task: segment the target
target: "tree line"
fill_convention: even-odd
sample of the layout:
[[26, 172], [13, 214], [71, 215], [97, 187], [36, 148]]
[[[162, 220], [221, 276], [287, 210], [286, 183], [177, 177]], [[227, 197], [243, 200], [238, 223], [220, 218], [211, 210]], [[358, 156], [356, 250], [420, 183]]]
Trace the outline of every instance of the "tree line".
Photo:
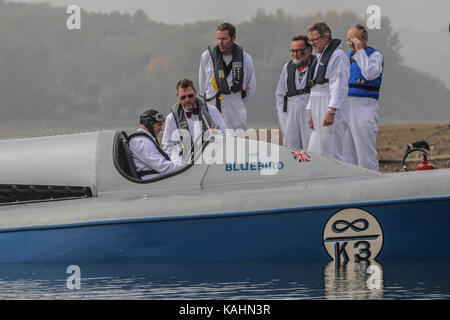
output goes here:
[[[55, 123], [81, 127], [90, 126], [127, 125], [136, 123], [139, 112], [150, 106], [167, 113], [171, 105], [176, 102], [175, 85], [180, 78], [191, 78], [197, 85], [200, 54], [211, 44], [215, 44], [215, 28], [221, 21], [199, 21], [185, 25], [159, 23], [151, 20], [141, 9], [130, 15], [117, 12], [107, 13], [90, 13], [81, 11], [81, 30], [69, 30], [66, 26], [67, 13], [64, 8], [41, 4], [6, 3], [0, 0], [0, 124], [14, 121]], [[248, 102], [249, 126], [260, 127], [277, 127], [274, 94], [283, 64], [290, 59], [289, 52], [290, 40], [294, 35], [304, 33], [307, 27], [315, 21], [326, 21], [333, 30], [333, 37], [343, 39], [343, 49], [348, 50], [345, 43], [348, 27], [356, 23], [364, 23], [363, 19], [352, 12], [318, 14], [304, 17], [289, 15], [280, 10], [272, 14], [259, 9], [251, 19], [237, 25], [237, 42], [253, 57], [257, 84], [256, 95]], [[438, 79], [403, 65], [399, 50], [402, 42], [393, 30], [389, 19], [383, 18], [381, 30], [369, 31], [369, 43], [384, 53], [385, 67], [380, 104], [380, 122], [448, 122], [448, 104], [450, 93]]]

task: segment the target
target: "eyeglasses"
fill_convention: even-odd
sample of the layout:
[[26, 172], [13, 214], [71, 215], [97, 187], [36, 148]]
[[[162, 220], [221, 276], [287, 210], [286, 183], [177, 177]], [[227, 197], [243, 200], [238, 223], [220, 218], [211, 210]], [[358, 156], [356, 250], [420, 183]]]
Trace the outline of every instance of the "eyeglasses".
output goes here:
[[181, 100], [185, 100], [187, 98], [193, 98], [194, 96], [194, 94], [187, 94], [189, 95], [184, 95], [180, 97]]
[[312, 43], [319, 40], [320, 39], [322, 38], [320, 37], [319, 37], [312, 39], [308, 39], [309, 42]]
[[292, 54], [293, 53], [301, 53], [301, 54], [305, 53], [306, 49], [306, 48], [302, 49], [291, 49], [288, 51]]

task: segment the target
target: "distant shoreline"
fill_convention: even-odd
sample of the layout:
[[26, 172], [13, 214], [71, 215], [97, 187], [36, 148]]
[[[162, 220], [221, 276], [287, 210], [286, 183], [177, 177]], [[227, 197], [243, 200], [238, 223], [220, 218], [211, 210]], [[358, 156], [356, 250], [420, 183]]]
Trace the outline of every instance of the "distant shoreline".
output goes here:
[[[406, 146], [410, 143], [424, 139], [430, 144], [431, 150], [431, 162], [438, 168], [445, 168], [449, 166], [450, 156], [450, 128], [438, 135], [437, 133], [450, 125], [434, 123], [432, 124], [400, 124], [380, 125], [377, 137], [377, 146], [378, 156], [380, 160], [380, 172], [403, 172], [401, 161], [406, 150]], [[26, 127], [22, 129], [12, 128], [0, 128], [0, 139], [16, 138], [75, 133], [102, 130], [106, 129], [111, 130], [119, 129], [131, 132], [135, 130], [135, 126], [126, 126], [128, 127], [119, 126], [115, 127], [110, 126], [99, 128], [53, 128], [49, 127], [36, 129]], [[268, 127], [264, 129], [279, 129], [276, 127]], [[427, 138], [434, 134], [431, 138]], [[270, 134], [268, 138], [270, 141]]]

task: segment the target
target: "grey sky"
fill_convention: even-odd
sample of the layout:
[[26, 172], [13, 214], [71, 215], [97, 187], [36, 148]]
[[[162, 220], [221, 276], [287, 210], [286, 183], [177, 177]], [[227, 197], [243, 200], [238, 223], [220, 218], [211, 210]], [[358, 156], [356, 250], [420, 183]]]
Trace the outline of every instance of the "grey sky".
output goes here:
[[294, 0], [281, 0], [277, 1], [269, 0], [197, 0], [190, 1], [180, 0], [44, 0], [6, 0], [8, 1], [33, 3], [48, 2], [53, 5], [66, 6], [70, 4], [75, 4], [88, 11], [98, 11], [107, 12], [115, 10], [132, 13], [138, 9], [143, 9], [152, 20], [169, 23], [185, 23], [200, 20], [225, 20], [236, 23], [246, 20], [255, 14], [259, 7], [269, 12], [273, 12], [279, 7], [286, 12], [295, 15], [305, 15], [332, 10], [339, 12], [346, 10], [352, 10], [356, 12], [362, 17], [366, 17], [366, 8], [370, 5], [378, 5], [381, 9], [381, 14], [390, 17], [395, 29], [408, 26], [415, 29], [436, 31], [443, 28], [447, 29], [450, 22], [450, 0], [429, 0], [425, 1], [409, 0], [324, 0], [316, 1]]
[[[216, 20], [237, 23], [248, 20], [255, 15], [258, 9], [263, 9], [268, 13], [274, 12], [279, 8], [283, 9], [285, 13], [296, 16], [303, 16], [333, 10], [339, 13], [348, 10], [354, 11], [364, 20], [367, 16], [366, 9], [371, 5], [376, 5], [380, 7], [382, 16], [388, 16], [395, 31], [399, 33], [401, 45], [400, 53], [404, 58], [404, 63], [409, 66], [438, 77], [450, 90], [450, 69], [447, 58], [450, 51], [450, 35], [448, 31], [450, 20], [450, 0], [429, 0], [425, 1], [409, 0], [325, 0], [313, 1], [307, 0], [194, 0], [190, 1], [182, 0], [5, 0], [12, 2], [40, 3], [45, 2], [58, 6], [66, 6], [74, 4], [89, 12], [105, 12], [118, 11], [132, 14], [139, 9], [143, 9], [151, 20], [172, 24], [181, 24], [193, 22], [200, 20]], [[430, 52], [435, 58], [430, 59]]]

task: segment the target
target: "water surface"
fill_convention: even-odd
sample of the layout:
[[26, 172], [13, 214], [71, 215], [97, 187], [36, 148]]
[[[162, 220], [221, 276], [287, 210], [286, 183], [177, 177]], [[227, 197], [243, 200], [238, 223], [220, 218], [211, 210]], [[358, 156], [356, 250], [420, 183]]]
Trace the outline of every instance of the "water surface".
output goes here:
[[370, 263], [364, 262], [336, 267], [333, 262], [299, 262], [205, 263], [99, 264], [79, 264], [79, 281], [77, 286], [78, 273], [68, 269], [68, 265], [29, 264], [25, 265], [10, 264], [0, 265], [0, 299], [291, 299], [416, 299], [450, 299], [450, 293], [450, 261], [388, 261], [381, 263], [374, 262]]

